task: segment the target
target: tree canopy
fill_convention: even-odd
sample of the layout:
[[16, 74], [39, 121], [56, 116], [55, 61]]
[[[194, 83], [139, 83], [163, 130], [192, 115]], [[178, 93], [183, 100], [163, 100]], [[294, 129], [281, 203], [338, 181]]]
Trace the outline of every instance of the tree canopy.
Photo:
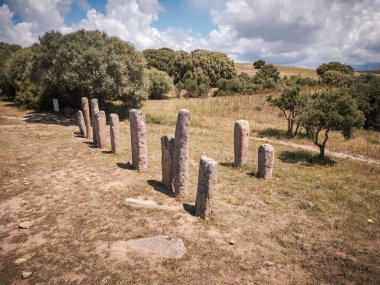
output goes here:
[[147, 66], [150, 68], [154, 68], [165, 72], [171, 76], [173, 73], [173, 67], [175, 56], [176, 55], [175, 51], [169, 48], [162, 48], [158, 49], [147, 49], [142, 52], [144, 56], [147, 61]]
[[97, 31], [87, 31], [81, 30], [76, 32], [63, 35], [57, 32], [47, 33], [40, 38], [40, 44], [34, 46], [35, 58], [33, 69], [33, 79], [44, 89], [44, 97], [51, 98], [53, 91], [55, 96], [70, 105], [79, 107], [81, 97], [86, 96], [92, 98], [96, 98], [102, 102], [110, 100], [119, 100], [131, 107], [139, 107], [143, 100], [147, 98], [147, 77], [144, 70], [145, 60], [141, 53], [136, 52], [132, 45], [117, 38], [108, 36], [104, 33]]
[[319, 76], [323, 76], [327, 71], [335, 71], [350, 75], [353, 75], [353, 68], [349, 65], [338, 62], [331, 62], [327, 63], [324, 63], [319, 66], [316, 70], [316, 71]]

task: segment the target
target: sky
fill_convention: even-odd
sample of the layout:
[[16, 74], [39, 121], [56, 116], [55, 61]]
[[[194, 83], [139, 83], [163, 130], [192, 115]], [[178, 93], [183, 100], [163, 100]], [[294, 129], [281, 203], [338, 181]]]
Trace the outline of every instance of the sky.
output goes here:
[[26, 47], [38, 41], [38, 37], [51, 30], [67, 33], [81, 29], [92, 30], [97, 29], [130, 42], [140, 51], [149, 48], [169, 47], [175, 50], [191, 51], [197, 49], [217, 50], [226, 53], [237, 62], [250, 62], [261, 59], [274, 64], [315, 67], [324, 62], [337, 61], [352, 64], [361, 64], [375, 62], [380, 62], [380, 0], [0, 0], [0, 41], [19, 44]]

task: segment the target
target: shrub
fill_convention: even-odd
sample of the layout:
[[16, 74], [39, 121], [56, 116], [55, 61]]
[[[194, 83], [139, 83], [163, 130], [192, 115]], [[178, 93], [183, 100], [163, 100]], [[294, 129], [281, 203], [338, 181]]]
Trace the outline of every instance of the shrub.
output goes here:
[[277, 80], [279, 79], [279, 74], [280, 74], [278, 70], [274, 65], [270, 64], [264, 64], [266, 65], [262, 66], [260, 70], [255, 74], [253, 78], [253, 82], [257, 84], [262, 84], [263, 88], [268, 88], [270, 89], [275, 88]]
[[210, 86], [204, 83], [198, 84], [196, 80], [195, 80], [188, 79], [184, 81], [184, 88], [186, 91], [186, 97], [189, 98], [193, 98], [198, 97], [207, 96], [208, 91], [210, 90]]
[[176, 53], [175, 52], [175, 51], [169, 48], [161, 48], [159, 49], [147, 49], [143, 51], [144, 57], [146, 58], [147, 62], [147, 66], [150, 68], [155, 68], [162, 71], [166, 72], [167, 74], [171, 76], [173, 74], [173, 70], [174, 66], [173, 66]]
[[324, 84], [336, 87], [341, 87], [346, 86], [350, 83], [353, 78], [351, 75], [337, 71], [333, 70], [328, 70], [330, 71], [326, 71], [322, 76], [322, 83], [324, 83]]
[[261, 69], [261, 67], [265, 65], [265, 61], [263, 60], [258, 60], [253, 63], [253, 67], [256, 69]]
[[39, 94], [39, 89], [36, 85], [29, 82], [30, 81], [25, 81], [20, 88], [15, 97], [15, 101], [20, 103], [23, 107], [29, 108], [38, 109], [40, 105], [39, 104], [40, 97]]
[[170, 76], [165, 72], [155, 69], [150, 69], [152, 70], [148, 70], [149, 84], [149, 99], [164, 99], [166, 94], [174, 88], [172, 80]]
[[353, 75], [353, 68], [349, 65], [343, 64], [339, 62], [330, 62], [328, 63], [324, 63], [319, 66], [316, 70], [317, 74], [320, 76], [321, 76], [327, 72], [330, 71], [335, 71], [346, 74], [351, 75]]

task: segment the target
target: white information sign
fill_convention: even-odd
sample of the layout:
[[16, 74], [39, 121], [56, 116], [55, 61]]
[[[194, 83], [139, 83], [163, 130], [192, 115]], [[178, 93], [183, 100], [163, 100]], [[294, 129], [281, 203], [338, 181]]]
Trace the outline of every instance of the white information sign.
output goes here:
[[53, 99], [53, 109], [55, 112], [59, 112], [59, 106], [58, 99]]

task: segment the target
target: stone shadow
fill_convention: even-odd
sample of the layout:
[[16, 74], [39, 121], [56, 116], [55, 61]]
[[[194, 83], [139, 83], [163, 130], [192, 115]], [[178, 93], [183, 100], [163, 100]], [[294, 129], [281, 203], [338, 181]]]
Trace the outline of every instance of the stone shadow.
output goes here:
[[[287, 133], [285, 130], [281, 130], [273, 128], [268, 128], [257, 132], [259, 138], [260, 137], [270, 137], [278, 139], [290, 139], [294, 138], [294, 135], [292, 134]], [[302, 132], [299, 131], [297, 135], [297, 137], [306, 137], [306, 134]]]
[[189, 203], [184, 203], [183, 206], [184, 210], [188, 213], [193, 216], [196, 216], [195, 209], [195, 205], [187, 204]]
[[24, 116], [24, 118], [25, 122], [29, 123], [48, 124], [54, 124], [64, 126], [68, 126], [75, 125], [75, 121], [74, 116], [66, 116], [57, 114], [45, 113], [41, 113], [33, 112]]
[[170, 190], [166, 188], [166, 187], [161, 181], [155, 180], [147, 180], [148, 184], [153, 187], [154, 190], [158, 192], [162, 193], [170, 197], [174, 197], [174, 193]]
[[322, 158], [317, 155], [313, 153], [301, 150], [297, 150], [299, 151], [283, 151], [279, 154], [279, 158], [282, 162], [289, 163], [293, 164], [300, 163], [303, 165], [310, 166], [316, 165], [327, 166], [332, 166], [336, 164], [336, 161], [328, 157], [324, 157]]
[[131, 163], [129, 162], [127, 163], [117, 163], [117, 165], [119, 168], [131, 170], [135, 170], [135, 169]]

